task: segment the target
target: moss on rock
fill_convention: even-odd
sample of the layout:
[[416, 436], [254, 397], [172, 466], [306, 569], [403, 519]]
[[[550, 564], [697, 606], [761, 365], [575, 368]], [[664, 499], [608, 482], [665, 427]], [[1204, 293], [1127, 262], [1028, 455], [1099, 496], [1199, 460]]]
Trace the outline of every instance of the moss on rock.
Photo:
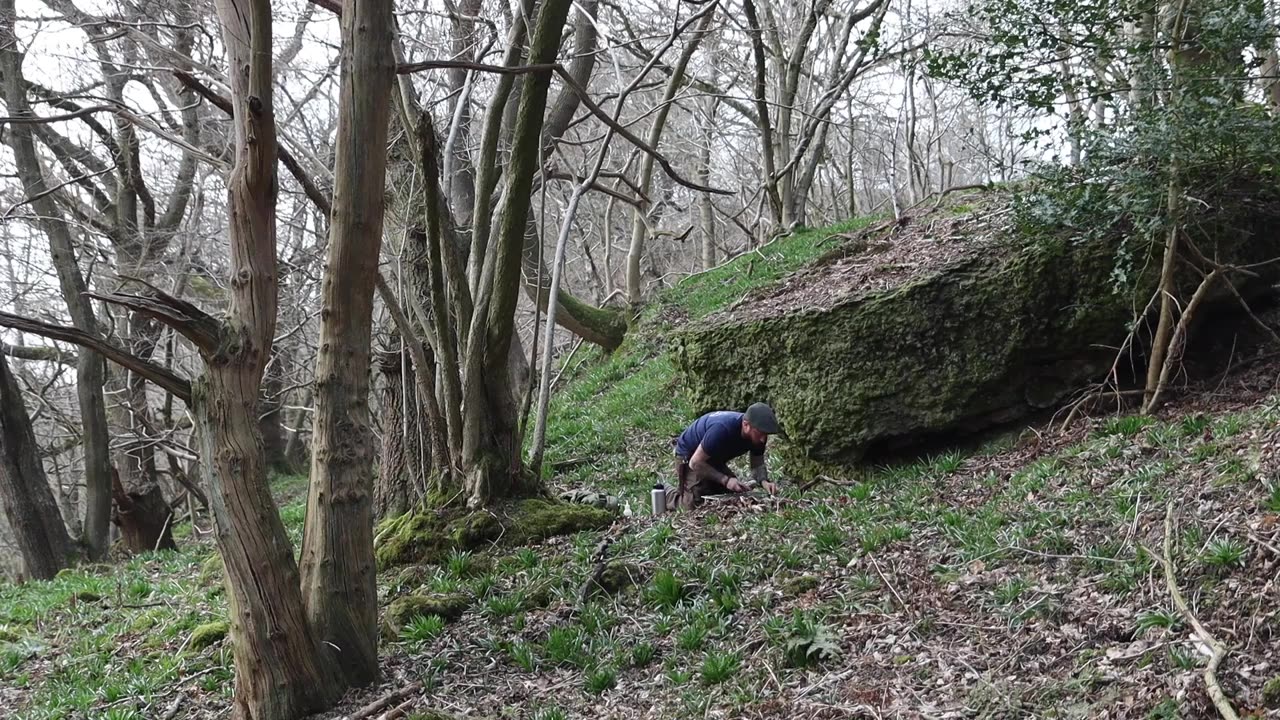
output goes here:
[[1280, 708], [1280, 675], [1277, 675], [1266, 682], [1263, 687], [1262, 694], [1264, 705], [1270, 708]]
[[380, 568], [411, 563], [440, 564], [452, 550], [467, 550], [496, 543], [511, 546], [523, 545], [559, 535], [604, 528], [613, 522], [614, 514], [607, 510], [575, 504], [534, 498], [510, 501], [492, 508], [466, 512], [450, 509], [439, 511], [413, 512], [387, 519], [377, 529], [375, 554]]
[[606, 565], [592, 590], [592, 594], [600, 594], [615, 595], [628, 589], [644, 580], [644, 572], [639, 566], [622, 561], [610, 561]]
[[382, 625], [385, 637], [397, 637], [401, 630], [416, 618], [434, 615], [448, 622], [456, 621], [474, 602], [469, 596], [459, 593], [448, 594], [421, 594], [409, 595], [398, 598], [389, 605], [384, 612]]
[[222, 641], [227, 635], [230, 627], [226, 621], [216, 621], [198, 626], [192, 630], [189, 642], [191, 648], [197, 650], [214, 645]]
[[803, 595], [817, 588], [820, 584], [820, 580], [817, 576], [811, 575], [800, 575], [786, 580], [782, 585], [781, 590], [785, 596], [792, 597]]
[[[694, 411], [743, 407], [755, 401], [771, 402], [790, 438], [781, 446], [791, 474], [806, 475], [805, 468], [856, 463], [871, 449], [906, 445], [939, 436], [964, 434], [1023, 418], [1056, 405], [1076, 389], [1107, 372], [1137, 310], [1154, 291], [1159, 262], [1147, 262], [1150, 245], [1134, 241], [1127, 252], [1115, 237], [1079, 240], [1064, 238], [1004, 239], [884, 290], [848, 294], [824, 308], [801, 307], [754, 315], [741, 311], [687, 326], [672, 337], [673, 359], [689, 390]], [[1258, 237], [1255, 241], [1223, 240], [1205, 254], [1241, 262], [1276, 255], [1280, 241]], [[1120, 282], [1115, 274], [1118, 257], [1125, 253], [1130, 273]]]

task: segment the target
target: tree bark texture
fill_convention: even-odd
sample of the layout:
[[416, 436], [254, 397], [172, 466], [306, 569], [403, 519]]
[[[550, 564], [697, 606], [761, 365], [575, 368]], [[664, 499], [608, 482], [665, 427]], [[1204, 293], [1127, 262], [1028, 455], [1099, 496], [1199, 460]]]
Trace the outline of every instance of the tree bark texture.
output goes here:
[[[462, 456], [465, 470], [467, 505], [481, 508], [495, 498], [527, 492], [537, 481], [524, 475], [517, 440], [517, 411], [510, 383], [508, 354], [514, 333], [514, 315], [521, 282], [521, 252], [528, 220], [534, 176], [539, 160], [543, 121], [551, 75], [550, 71], [540, 71], [524, 78], [507, 173], [506, 200], [501, 217], [496, 245], [491, 251], [496, 253], [489, 297], [485, 303], [477, 299], [476, 312], [485, 311], [483, 329], [469, 343], [463, 394], [468, 409], [464, 420]], [[532, 65], [555, 61], [571, 2], [567, 0], [545, 0], [539, 10], [527, 60]]]
[[235, 720], [291, 720], [328, 707], [340, 691], [325, 651], [307, 621], [298, 571], [291, 546], [268, 489], [265, 455], [256, 417], [262, 374], [270, 355], [277, 315], [276, 236], [277, 142], [272, 100], [271, 3], [267, 0], [217, 0], [216, 5], [229, 61], [234, 133], [235, 163], [227, 182], [231, 273], [229, 309], [215, 342], [204, 342], [200, 348], [206, 360], [206, 375], [193, 389], [193, 404], [202, 444], [219, 549], [223, 559], [236, 671]]
[[379, 474], [375, 485], [374, 512], [376, 519], [400, 515], [414, 507], [427, 493], [427, 477], [430, 471], [430, 444], [424, 441], [422, 421], [413, 373], [412, 361], [407, 351], [401, 351], [398, 341], [379, 354], [378, 368], [383, 378], [381, 401], [383, 425], [383, 436]]
[[[77, 361], [77, 388], [85, 455], [85, 516], [83, 541], [92, 559], [106, 557], [111, 507], [110, 461], [106, 409], [103, 393], [106, 371], [102, 356], [87, 349], [79, 353]], [[63, 295], [74, 325], [87, 334], [98, 335], [98, 325], [86, 293], [86, 284], [78, 266], [69, 227], [49, 190], [35, 147], [31, 124], [13, 123], [8, 126], [6, 135], [14, 156], [18, 174], [31, 206], [49, 240], [51, 256]], [[14, 30], [14, 0], [0, 0], [0, 72], [3, 76], [4, 96], [10, 117], [33, 116], [26, 96], [25, 79], [22, 73], [22, 60]]]
[[350, 685], [366, 685], [378, 677], [377, 587], [373, 549], [373, 453], [368, 406], [373, 298], [383, 231], [386, 159], [391, 95], [395, 74], [392, 0], [348, 0], [343, 6], [340, 94], [332, 220], [322, 291], [321, 326], [316, 370], [312, 468], [301, 564], [304, 597], [308, 617], [327, 653]]
[[0, 352], [0, 508], [5, 514], [18, 548], [26, 576], [35, 579], [49, 579], [68, 564], [71, 553], [71, 544], [40, 460], [39, 451], [24, 400], [4, 354]]

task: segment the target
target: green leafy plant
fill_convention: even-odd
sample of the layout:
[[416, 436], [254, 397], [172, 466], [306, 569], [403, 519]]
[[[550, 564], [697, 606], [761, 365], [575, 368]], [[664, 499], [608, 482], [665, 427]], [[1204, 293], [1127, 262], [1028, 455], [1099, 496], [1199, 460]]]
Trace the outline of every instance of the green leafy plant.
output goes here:
[[449, 572], [455, 577], [460, 578], [464, 578], [468, 576], [474, 566], [474, 558], [471, 552], [467, 551], [454, 549], [447, 558], [446, 562], [446, 566]]
[[670, 571], [665, 569], [659, 571], [655, 576], [648, 590], [648, 596], [651, 602], [657, 609], [668, 610], [680, 604], [685, 597], [687, 589], [682, 581]]
[[515, 554], [516, 561], [525, 569], [531, 570], [537, 567], [540, 563], [540, 558], [537, 552], [529, 548], [520, 548]]
[[1264, 508], [1269, 511], [1275, 513], [1280, 513], [1280, 484], [1275, 485], [1277, 486], [1272, 487], [1268, 496], [1264, 502]]
[[511, 593], [509, 594], [496, 596], [489, 599], [485, 604], [485, 613], [493, 617], [508, 617], [520, 611], [525, 601], [523, 593]]
[[423, 642], [436, 637], [442, 633], [445, 627], [444, 619], [436, 615], [425, 615], [413, 618], [402, 629], [400, 635], [403, 640], [410, 642]]
[[1227, 569], [1242, 566], [1248, 549], [1241, 543], [1233, 538], [1223, 538], [1211, 541], [1207, 546], [1201, 556], [1201, 560], [1205, 565], [1216, 568]]
[[536, 660], [534, 650], [528, 643], [520, 642], [513, 642], [507, 651], [514, 664], [527, 672], [533, 672], [536, 667]]
[[554, 665], [567, 666], [580, 665], [584, 661], [585, 639], [581, 629], [576, 627], [558, 627], [550, 630], [543, 649], [545, 655]]
[[741, 665], [741, 657], [736, 653], [713, 652], [708, 653], [704, 659], [701, 669], [701, 678], [704, 685], [714, 685], [719, 684], [733, 677]]
[[1161, 609], [1152, 609], [1138, 614], [1136, 621], [1136, 631], [1140, 634], [1147, 633], [1153, 630], [1161, 629], [1170, 630], [1178, 626], [1179, 620], [1177, 615]]
[[707, 628], [700, 623], [691, 623], [681, 630], [677, 638], [677, 646], [682, 649], [692, 651], [701, 648], [706, 638]]
[[611, 666], [602, 666], [594, 669], [587, 676], [585, 685], [588, 692], [592, 694], [599, 695], [617, 686], [617, 671]]
[[837, 636], [829, 627], [807, 614], [797, 612], [794, 616], [785, 637], [783, 648], [784, 661], [788, 666], [800, 668], [822, 663], [835, 659], [841, 652]]
[[648, 665], [656, 658], [656, 650], [652, 643], [642, 642], [633, 646], [630, 651], [630, 664], [634, 667], [640, 668]]

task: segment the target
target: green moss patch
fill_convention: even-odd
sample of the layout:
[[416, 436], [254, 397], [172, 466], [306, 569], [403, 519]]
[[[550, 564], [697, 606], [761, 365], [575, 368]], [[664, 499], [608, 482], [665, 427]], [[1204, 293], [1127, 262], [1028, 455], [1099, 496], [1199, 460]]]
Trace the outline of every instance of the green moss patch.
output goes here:
[[396, 637], [404, 627], [417, 618], [434, 615], [448, 622], [457, 620], [474, 602], [468, 595], [458, 593], [424, 594], [409, 595], [396, 599], [384, 611], [382, 624], [384, 635], [388, 637]]
[[376, 556], [380, 568], [413, 563], [438, 564], [446, 560], [451, 551], [472, 549], [495, 543], [516, 546], [537, 542], [550, 537], [606, 527], [613, 522], [615, 515], [607, 510], [571, 503], [564, 503], [541, 499], [522, 499], [503, 504], [495, 508], [466, 512], [449, 509], [439, 511], [413, 512], [388, 519], [380, 525], [376, 534]]
[[229, 631], [229, 624], [223, 620], [199, 625], [193, 630], [190, 636], [189, 645], [192, 649], [197, 650], [214, 645], [222, 641], [227, 635]]

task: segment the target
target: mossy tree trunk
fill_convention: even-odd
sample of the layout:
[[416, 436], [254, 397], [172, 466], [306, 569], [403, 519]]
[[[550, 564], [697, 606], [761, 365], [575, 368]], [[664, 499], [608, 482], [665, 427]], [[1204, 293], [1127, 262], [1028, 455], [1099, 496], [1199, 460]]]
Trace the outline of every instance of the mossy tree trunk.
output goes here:
[[303, 593], [308, 618], [331, 661], [349, 684], [360, 687], [378, 678], [377, 592], [373, 550], [373, 447], [368, 405], [373, 298], [383, 231], [386, 163], [391, 91], [395, 74], [392, 0], [359, 0], [344, 4], [342, 15], [341, 79], [332, 219], [322, 291], [321, 327], [316, 371], [312, 466], [301, 562]]
[[36, 579], [49, 579], [66, 566], [70, 557], [71, 543], [46, 477], [26, 406], [4, 353], [0, 351], [0, 507], [11, 528], [26, 576]]

